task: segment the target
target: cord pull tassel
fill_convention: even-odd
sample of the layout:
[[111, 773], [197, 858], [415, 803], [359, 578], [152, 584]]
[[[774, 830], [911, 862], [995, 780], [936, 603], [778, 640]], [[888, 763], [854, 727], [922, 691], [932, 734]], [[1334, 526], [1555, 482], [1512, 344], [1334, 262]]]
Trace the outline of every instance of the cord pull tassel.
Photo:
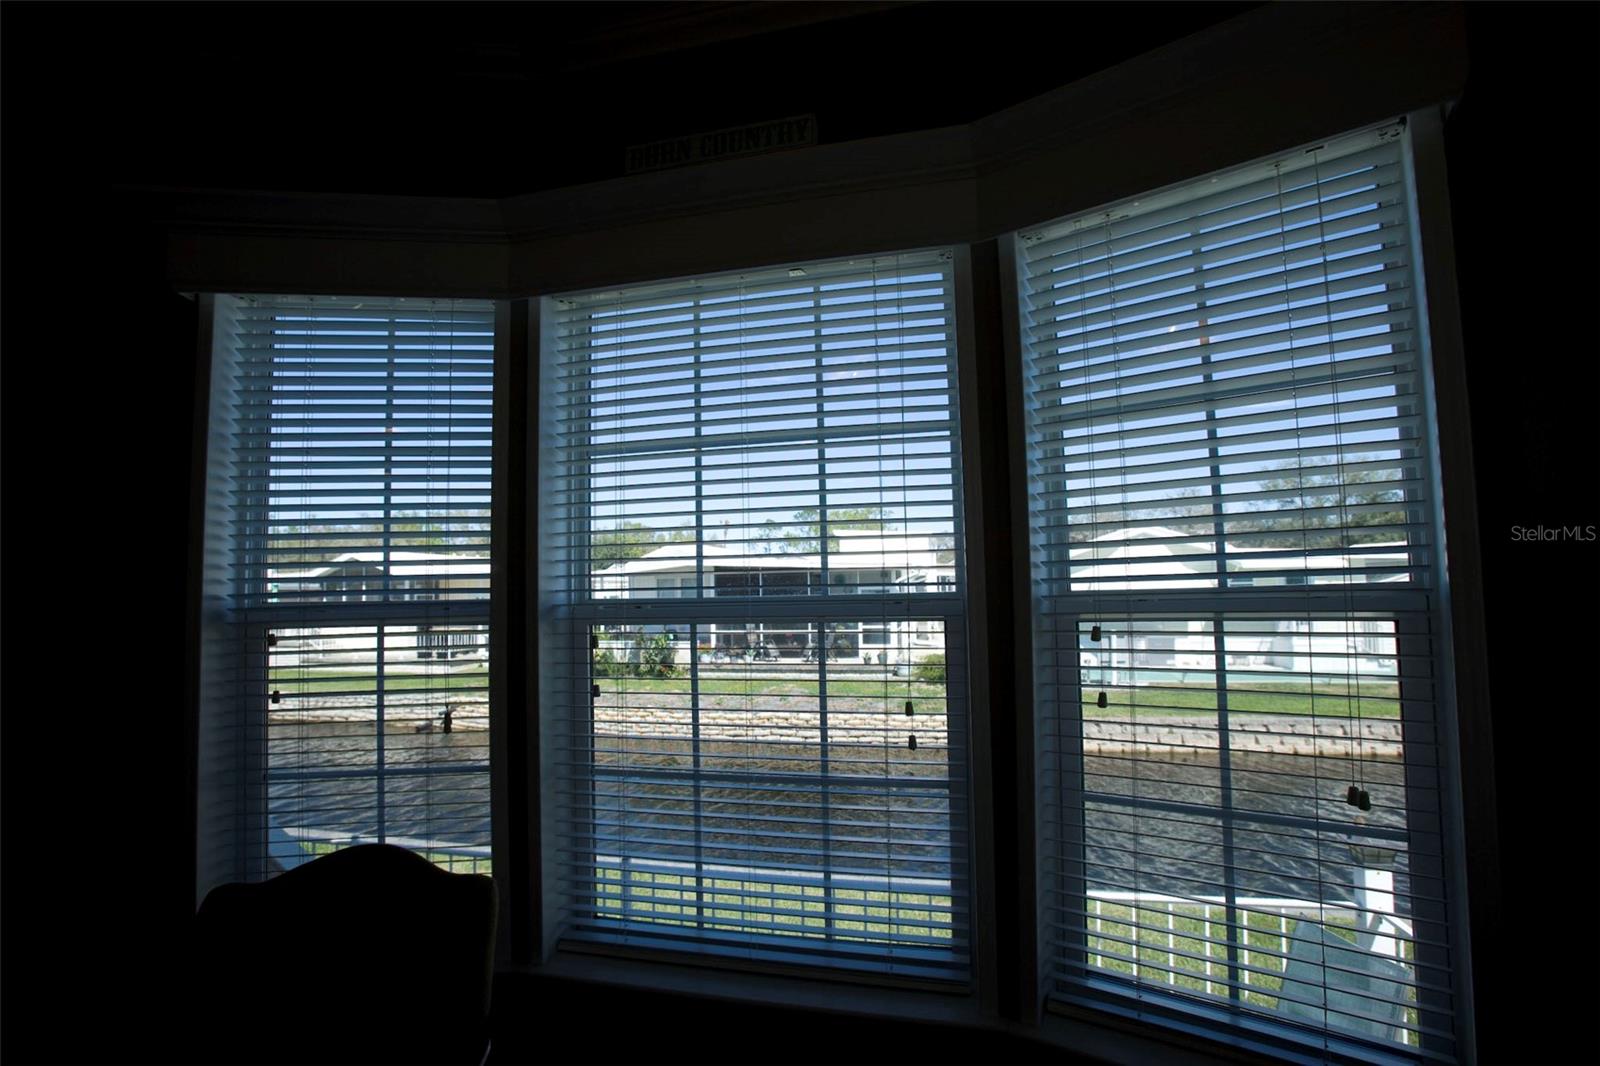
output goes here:
[[1108, 705], [1108, 700], [1107, 693], [1102, 691], [1097, 694], [1096, 705], [1100, 708], [1106, 708]]

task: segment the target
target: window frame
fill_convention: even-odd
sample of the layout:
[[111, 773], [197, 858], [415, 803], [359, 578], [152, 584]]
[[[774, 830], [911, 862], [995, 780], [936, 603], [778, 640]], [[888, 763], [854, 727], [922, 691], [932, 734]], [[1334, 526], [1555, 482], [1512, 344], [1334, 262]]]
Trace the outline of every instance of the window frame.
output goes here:
[[[1467, 560], [1476, 561], [1476, 514], [1470, 464], [1471, 442], [1465, 418], [1464, 381], [1439, 109], [1428, 108], [1400, 114], [1404, 185], [1410, 205], [1407, 239], [1412, 256], [1419, 346], [1418, 399], [1428, 446], [1423, 457], [1432, 494], [1425, 503], [1433, 586], [1369, 593], [1364, 602], [1376, 608], [1391, 601], [1397, 618], [1397, 641], [1430, 642], [1434, 713], [1428, 725], [1437, 732], [1433, 768], [1439, 773], [1440, 836], [1446, 847], [1441, 879], [1449, 897], [1442, 920], [1449, 926], [1456, 1061], [1476, 1061], [1465, 820], [1470, 799], [1461, 787], [1463, 779], [1486, 780], [1489, 756], [1483, 743], [1464, 750], [1460, 734], [1488, 728], [1480, 656], [1467, 676], [1477, 675], [1471, 690], [1462, 685], [1456, 646], [1482, 647], [1482, 608], [1475, 586], [1468, 583], [1468, 603], [1458, 608], [1451, 593], [1462, 584], [1451, 580]], [[1053, 1002], [1047, 995], [1046, 952], [1035, 949], [1029, 987], [1041, 1033], [1063, 1040], [1084, 1038], [1086, 1023], [1155, 1022], [1161, 1031], [1146, 1034], [1156, 1041], [1197, 1040], [1220, 1055], [1244, 1052], [1311, 1062], [1311, 1045], [1320, 1040], [1329, 1056], [1414, 1063], [1421, 1052], [1398, 1051], [1388, 1059], [1372, 1046], [1326, 1031], [1300, 1039], [1271, 1019], [1230, 1012], [1176, 997], [1154, 1003], [1128, 997], [1124, 983], [1084, 981], [1087, 994]], [[1011, 455], [1026, 460], [1025, 389], [1020, 235], [1017, 231], [998, 237], [1003, 275]], [[1163, 613], [1189, 599], [1200, 614], [1249, 611], [1257, 598], [1219, 587], [1190, 595], [1149, 591], [1124, 598]], [[1037, 772], [1038, 706], [1033, 693], [1032, 624], [1028, 641], [1017, 641], [1018, 704], [1026, 710], [1029, 774]], [[1028, 485], [1020, 474], [1012, 479], [1010, 504], [1014, 551], [1029, 559]], [[1012, 594], [1036, 624], [1035, 576], [1026, 562], [1013, 568]], [[1048, 924], [1042, 892], [1035, 900], [1034, 946]], [[1408, 613], [1429, 619], [1425, 632], [1401, 633], [1399, 623]], [[1036, 870], [1047, 848], [1037, 835], [1025, 845]], [[1467, 551], [1449, 551], [1446, 528], [1464, 533]], [[1285, 587], [1283, 597], [1265, 596], [1263, 606], [1306, 597]], [[1129, 186], [1121, 194], [1138, 197], [1142, 190]], [[1030, 781], [1036, 797], [1045, 783]], [[1410, 715], [1402, 713], [1402, 728], [1410, 726]]]
[[[533, 888], [541, 920], [538, 938], [520, 964], [537, 968], [582, 966], [577, 959], [606, 958], [682, 964], [686, 970], [729, 971], [774, 978], [776, 990], [798, 974], [825, 987], [876, 990], [892, 997], [899, 990], [915, 989], [955, 998], [970, 996], [979, 981], [980, 956], [986, 954], [979, 935], [978, 901], [989, 889], [976, 883], [983, 875], [975, 860], [975, 768], [982, 763], [975, 741], [973, 686], [969, 676], [966, 685], [950, 680], [946, 698], [947, 714], [965, 716], [966, 749], [949, 757], [963, 757], [966, 818], [964, 862], [968, 913], [968, 976], [960, 981], [799, 963], [781, 959], [761, 960], [558, 938], [561, 920], [546, 878]], [[650, 596], [628, 597], [624, 610], [640, 624], [668, 624], [690, 614], [699, 626], [698, 641], [720, 616], [736, 621], [758, 616], [772, 603], [778, 617], [814, 615], [819, 622], [865, 625], [878, 620], [886, 603], [910, 611], [913, 618], [938, 620], [944, 627], [946, 646], [954, 652], [970, 641], [973, 624], [964, 558], [957, 554], [953, 587], [913, 593], [891, 590], [863, 602], [830, 583], [830, 595], [724, 597], [712, 587], [693, 603]], [[540, 519], [529, 525], [540, 562], [538, 581], [528, 593], [537, 622], [539, 656], [545, 680], [538, 690], [540, 704], [573, 700], [573, 694], [551, 689], [559, 657], [587, 662], [590, 651], [586, 630], [618, 610], [600, 607], [586, 581], [579, 587], [562, 554], [541, 547], [572, 527]], [[852, 256], [733, 265], [716, 274], [763, 271], [832, 260], [886, 258], [946, 249], [951, 351], [950, 395], [953, 490], [958, 502], [953, 515], [956, 543], [964, 541], [973, 510], [964, 437], [969, 420], [963, 392], [971, 358], [972, 304], [967, 246], [955, 244], [898, 250], [868, 250]], [[555, 499], [559, 382], [560, 362], [552, 357], [555, 337], [546, 304], [559, 293], [526, 300], [531, 323], [525, 355], [527, 365], [536, 368], [538, 427], [542, 442], [530, 492], [553, 512], [561, 507]], [[547, 756], [537, 779], [525, 787], [543, 828], [545, 870], [556, 871], [560, 863], [550, 844], [560, 833], [549, 812], [558, 778]], [[555, 715], [541, 715], [538, 724], [541, 752], [559, 748]], [[578, 593], [569, 604], [554, 605], [576, 588]], [[569, 520], [581, 528], [582, 517]]]
[[[272, 838], [271, 783], [348, 777], [347, 767], [279, 771], [272, 764], [272, 651], [278, 631], [313, 628], [370, 630], [372, 676], [380, 680], [397, 652], [409, 651], [421, 661], [422, 635], [431, 628], [486, 627], [494, 611], [488, 586], [477, 596], [443, 597], [438, 577], [383, 579], [381, 566], [355, 560], [351, 574], [309, 586], [313, 599], [281, 601], [267, 565], [270, 528], [283, 519], [273, 517], [271, 461], [266, 455], [240, 456], [272, 439], [275, 400], [248, 430], [239, 429], [241, 407], [262, 402], [241, 397], [247, 377], [274, 377], [271, 357], [235, 350], [232, 339], [240, 316], [260, 316], [263, 310], [240, 311], [261, 296], [269, 314], [280, 294], [200, 293], [199, 342], [208, 393], [205, 406], [209, 435], [201, 494], [209, 505], [200, 545], [209, 565], [203, 586], [201, 732], [213, 731], [215, 748], [196, 753], [214, 760], [205, 786], [215, 813], [200, 803], [197, 820], [229, 818], [227, 830], [212, 825], [210, 847], [197, 846], [196, 901], [218, 882], [269, 877], [286, 846], [297, 863], [308, 858]], [[385, 691], [374, 700], [374, 765], [369, 774], [377, 798], [374, 809], [381, 836], [388, 818], [383, 797], [390, 782], [442, 772], [388, 761], [382, 726], [397, 719]], [[484, 744], [482, 760], [463, 761], [463, 774], [484, 773], [491, 798], [490, 839], [497, 816], [492, 804], [493, 739]], [[341, 293], [302, 293], [285, 299], [353, 299]], [[394, 631], [409, 632], [410, 646], [393, 644]], [[489, 489], [490, 523], [497, 521], [493, 488]], [[390, 341], [390, 360], [409, 349]], [[404, 482], [403, 473], [386, 471], [383, 478]], [[500, 447], [490, 420], [491, 452]], [[462, 343], [449, 351], [469, 352], [477, 346]], [[481, 305], [468, 310], [481, 316], [490, 309]], [[497, 351], [477, 357], [494, 361]], [[484, 692], [492, 706], [492, 684]]]

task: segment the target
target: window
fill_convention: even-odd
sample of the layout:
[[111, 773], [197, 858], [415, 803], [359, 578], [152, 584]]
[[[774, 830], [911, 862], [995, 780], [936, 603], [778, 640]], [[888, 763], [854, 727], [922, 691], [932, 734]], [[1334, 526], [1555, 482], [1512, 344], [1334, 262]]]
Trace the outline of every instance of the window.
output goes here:
[[[559, 811], [564, 944], [639, 946], [730, 959], [781, 961], [954, 982], [968, 975], [969, 921], [959, 474], [951, 256], [935, 251], [801, 265], [544, 300], [543, 402], [556, 445], [546, 451], [541, 543], [556, 561], [541, 614], [546, 729], [556, 729], [562, 772], [544, 793]], [[949, 652], [949, 681], [915, 678], [910, 666], [933, 651]], [[670, 601], [640, 590], [647, 575], [682, 574]]]
[[450, 869], [487, 871], [490, 847], [487, 655], [493, 306], [476, 300], [246, 296], [213, 298], [213, 426], [210, 463], [207, 593], [215, 624], [208, 642], [202, 761], [210, 795], [201, 807], [222, 864], [211, 872], [217, 879], [260, 879], [350, 843], [384, 841], [409, 847]]
[[1418, 309], [1404, 130], [1387, 126], [1043, 226], [1019, 237], [1035, 621], [1035, 691], [1042, 794], [1044, 953], [1049, 998], [1202, 1022], [1365, 1056], [1383, 1049], [1449, 1058], [1456, 1054], [1446, 837], [1441, 824], [1440, 647], [1448, 629], [1437, 611], [1423, 318]]

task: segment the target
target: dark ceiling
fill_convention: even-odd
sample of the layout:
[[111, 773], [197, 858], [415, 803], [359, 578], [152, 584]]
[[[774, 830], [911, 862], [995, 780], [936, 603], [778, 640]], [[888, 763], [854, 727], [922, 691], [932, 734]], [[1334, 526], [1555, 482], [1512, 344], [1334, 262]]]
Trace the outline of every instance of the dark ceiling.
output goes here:
[[95, 178], [115, 184], [498, 197], [620, 176], [627, 145], [810, 112], [824, 144], [970, 121], [1260, 6], [1252, 3], [732, 3], [358, 4], [4, 5], [7, 115], [40, 118], [64, 150], [36, 158], [41, 167], [95, 167]]

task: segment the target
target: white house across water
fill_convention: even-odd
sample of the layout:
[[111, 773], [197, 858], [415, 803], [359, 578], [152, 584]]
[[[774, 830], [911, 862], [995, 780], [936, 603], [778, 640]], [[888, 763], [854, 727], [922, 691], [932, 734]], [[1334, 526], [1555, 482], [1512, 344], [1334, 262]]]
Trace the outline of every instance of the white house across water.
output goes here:
[[[487, 594], [490, 566], [488, 559], [439, 552], [360, 550], [342, 553], [326, 564], [298, 570], [269, 571], [269, 594], [274, 602], [342, 603], [416, 601], [420, 603]], [[388, 658], [433, 660], [483, 659], [487, 654], [487, 634], [483, 626], [432, 624], [384, 626]], [[274, 666], [304, 666], [371, 659], [376, 638], [370, 627], [301, 629], [295, 639], [274, 655]]]
[[[822, 553], [760, 552], [718, 544], [672, 543], [592, 571], [590, 589], [597, 599], [659, 600], [698, 598], [757, 601], [742, 618], [702, 623], [695, 642], [704, 663], [753, 658], [809, 663], [825, 648], [830, 659], [874, 664], [909, 664], [945, 650], [942, 624], [915, 611], [918, 594], [955, 592], [955, 564], [934, 536], [839, 529], [833, 551]], [[1405, 580], [1407, 545], [1374, 544], [1299, 560], [1298, 571], [1285, 573], [1281, 554], [1228, 544], [1217, 554], [1213, 541], [1163, 527], [1114, 529], [1069, 549], [1074, 582], [1086, 590], [1107, 592], [1108, 602], [1137, 589], [1214, 588], [1221, 554], [1224, 579], [1231, 585], [1328, 591], [1349, 568], [1369, 569], [1368, 582]], [[271, 593], [287, 602], [302, 598], [341, 602], [387, 599], [440, 600], [486, 587], [489, 562], [436, 551], [350, 551], [319, 567], [273, 573]], [[1274, 619], [1229, 631], [1225, 649], [1235, 663], [1286, 674], [1316, 673], [1318, 656], [1358, 656], [1362, 674], [1392, 674], [1396, 666], [1392, 622], [1321, 622], [1304, 616]], [[1214, 669], [1216, 645], [1207, 620], [1142, 620], [1119, 625], [1115, 608], [1102, 621], [1107, 640], [1083, 644], [1080, 665], [1116, 669]], [[829, 623], [821, 636], [815, 623], [791, 621], [787, 610], [763, 611], [758, 602], [820, 595], [825, 588], [829, 595], [884, 594], [898, 598], [877, 617]], [[482, 658], [487, 641], [479, 627], [415, 626], [416, 659]], [[688, 662], [688, 618], [681, 627], [653, 623], [601, 640], [619, 659], [634, 655], [637, 636], [668, 632], [675, 641], [674, 659]], [[333, 660], [371, 648], [371, 636], [327, 630], [305, 644], [305, 656]], [[391, 640], [405, 628], [390, 626]]]
[[[831, 660], [877, 664], [913, 663], [945, 650], [942, 622], [917, 616], [916, 595], [955, 592], [955, 565], [948, 549], [941, 550], [933, 536], [843, 529], [831, 532], [829, 553], [755, 552], [719, 544], [674, 543], [662, 545], [637, 558], [617, 562], [593, 572], [590, 589], [596, 598], [656, 600], [685, 598], [783, 600], [792, 606], [795, 597], [865, 595], [905, 596], [877, 617], [826, 623], [826, 634], [818, 634], [816, 624], [789, 620], [790, 611], [775, 609], [767, 619], [760, 605], [751, 607], [746, 618], [707, 622], [695, 638], [703, 663], [751, 658], [795, 662], [816, 661], [823, 648]], [[671, 631], [680, 644], [675, 658], [688, 662], [687, 634], [662, 625], [640, 626], [643, 632]]]

